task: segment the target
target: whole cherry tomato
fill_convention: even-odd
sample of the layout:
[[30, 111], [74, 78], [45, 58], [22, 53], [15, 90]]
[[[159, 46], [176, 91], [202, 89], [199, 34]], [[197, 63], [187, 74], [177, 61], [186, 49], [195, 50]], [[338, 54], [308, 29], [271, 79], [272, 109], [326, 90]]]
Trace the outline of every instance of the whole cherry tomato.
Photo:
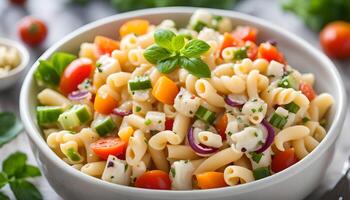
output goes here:
[[340, 21], [336, 21], [329, 24], [321, 31], [320, 36], [320, 42], [326, 54], [332, 57], [337, 58], [350, 58], [350, 23], [348, 22]]
[[37, 18], [31, 16], [27, 16], [20, 20], [18, 27], [18, 31], [19, 35], [23, 42], [27, 43], [29, 45], [34, 46], [38, 45], [43, 42], [47, 35], [47, 28], [44, 22], [41, 20]]
[[171, 189], [171, 181], [168, 174], [160, 170], [153, 170], [151, 171], [145, 172], [144, 174], [137, 178], [136, 182], [135, 183], [135, 187], [150, 189], [169, 190]]

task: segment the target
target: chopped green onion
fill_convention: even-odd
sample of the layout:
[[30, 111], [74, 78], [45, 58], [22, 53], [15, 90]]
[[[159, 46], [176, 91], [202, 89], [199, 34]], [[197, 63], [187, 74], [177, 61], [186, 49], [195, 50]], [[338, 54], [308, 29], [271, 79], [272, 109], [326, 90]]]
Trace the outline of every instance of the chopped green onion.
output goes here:
[[287, 122], [287, 119], [284, 117], [276, 113], [273, 113], [273, 114], [270, 120], [269, 119], [270, 124], [279, 129], [282, 129]]
[[68, 148], [66, 154], [67, 152], [67, 158], [68, 156], [70, 160], [75, 161], [79, 161], [80, 159], [80, 157], [73, 148]]
[[310, 119], [306, 117], [305, 116], [302, 120], [303, 123], [308, 123], [306, 122], [310, 121]]
[[252, 152], [250, 153], [252, 157], [252, 160], [257, 163], [259, 163], [263, 155], [263, 153], [260, 153]]
[[100, 136], [104, 136], [109, 133], [113, 131], [116, 127], [115, 123], [114, 122], [110, 116], [109, 116], [98, 120], [94, 125], [94, 128], [96, 131]]
[[204, 107], [202, 106], [200, 106], [197, 111], [196, 110], [195, 116], [200, 119], [207, 123], [211, 124], [215, 121], [216, 117], [216, 114], [215, 113], [210, 111]]
[[50, 125], [56, 123], [60, 114], [61, 114], [64, 112], [64, 108], [59, 106], [38, 106], [37, 109], [37, 119], [39, 124], [42, 125]]
[[152, 121], [151, 119], [147, 119], [146, 121], [145, 119], [145, 123], [144, 121], [145, 125], [149, 126], [147, 125], [149, 125], [153, 122]]
[[296, 103], [292, 102], [290, 103], [285, 105], [284, 108], [293, 113], [296, 114], [300, 108]]
[[197, 23], [193, 26], [193, 30], [198, 31], [196, 32], [200, 32], [204, 27], [207, 27], [207, 24], [201, 21], [197, 21]]
[[261, 167], [259, 168], [258, 168], [254, 170], [253, 171], [253, 175], [255, 179], [256, 180], [257, 180], [270, 176], [270, 171], [268, 167]]
[[72, 108], [67, 111], [66, 111], [59, 115], [58, 120], [63, 129], [69, 130], [73, 130], [76, 128], [89, 121], [92, 119], [92, 116], [90, 112], [88, 107], [85, 105], [74, 105]]
[[176, 172], [174, 168], [171, 168], [170, 170], [173, 177], [177, 176], [176, 175]]
[[242, 47], [237, 49], [232, 53], [234, 54], [233, 59], [236, 60], [241, 60], [248, 57], [247, 52], [247, 47]]
[[144, 90], [152, 88], [152, 86], [150, 78], [146, 76], [142, 76], [144, 77], [139, 77], [135, 79], [129, 81], [129, 87], [131, 91], [142, 90]]
[[289, 75], [288, 75], [284, 77], [279, 81], [278, 86], [284, 88], [289, 88], [298, 89], [298, 85], [297, 81], [293, 76]]

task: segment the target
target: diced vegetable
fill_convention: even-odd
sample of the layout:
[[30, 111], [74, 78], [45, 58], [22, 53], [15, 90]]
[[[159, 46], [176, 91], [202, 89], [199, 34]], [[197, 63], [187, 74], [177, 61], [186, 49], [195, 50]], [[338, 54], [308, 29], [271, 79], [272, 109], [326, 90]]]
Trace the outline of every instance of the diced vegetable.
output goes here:
[[112, 113], [115, 107], [116, 108], [118, 105], [118, 101], [108, 93], [106, 93], [100, 94], [103, 92], [97, 92], [94, 103], [94, 107], [95, 111], [96, 111], [102, 114], [107, 114], [105, 115]]
[[222, 115], [220, 119], [216, 122], [215, 127], [218, 132], [220, 135], [223, 141], [224, 140], [226, 139], [226, 133], [225, 133], [228, 122], [228, 119], [227, 114], [223, 114], [225, 115]]
[[171, 106], [174, 102], [174, 100], [179, 91], [179, 90], [175, 82], [165, 76], [161, 76], [157, 81], [152, 91], [152, 95], [159, 101], [165, 104], [170, 104]]
[[202, 106], [200, 106], [196, 112], [195, 115], [196, 117], [209, 124], [211, 124], [215, 121], [216, 117], [216, 114], [214, 112], [210, 111], [204, 107]]
[[110, 137], [106, 138], [102, 138], [98, 140], [90, 145], [91, 148], [97, 156], [98, 155], [101, 159], [106, 160], [107, 160], [108, 156], [110, 155], [119, 156], [123, 154], [124, 154], [126, 147], [126, 142], [119, 139], [120, 138], [113, 137]]
[[300, 83], [300, 84], [299, 88], [302, 93], [311, 101], [316, 97], [316, 94], [314, 90], [311, 85], [310, 85], [306, 83]]
[[116, 127], [116, 126], [114, 122], [110, 116], [108, 116], [97, 120], [94, 124], [94, 128], [96, 131], [100, 136], [104, 136], [109, 133], [113, 131]]
[[89, 108], [85, 105], [74, 105], [72, 108], [67, 111], [66, 111], [59, 116], [58, 121], [62, 127], [63, 128], [69, 130], [73, 130], [78, 127], [86, 123], [92, 119], [92, 115]]
[[165, 125], [165, 130], [173, 130], [174, 119], [170, 118], [166, 118]]
[[75, 148], [69, 148], [66, 153], [70, 160], [75, 161], [80, 161], [81, 157], [80, 156], [74, 149]]
[[126, 142], [126, 143], [128, 142], [130, 137], [133, 135], [134, 131], [134, 129], [132, 127], [128, 126], [129, 127], [125, 127], [119, 130], [118, 135], [122, 141]]
[[37, 119], [39, 124], [42, 125], [51, 125], [56, 123], [59, 117], [59, 115], [63, 113], [64, 112], [64, 108], [60, 106], [38, 106], [37, 109]]
[[256, 163], [259, 163], [263, 155], [263, 153], [250, 152], [252, 153], [250, 153], [251, 155], [252, 160]]
[[274, 46], [269, 43], [264, 42], [266, 43], [261, 43], [258, 49], [258, 58], [263, 58], [270, 62], [270, 61], [274, 60], [280, 63], [284, 63], [285, 62], [283, 54], [278, 51], [277, 47]]
[[140, 77], [135, 78], [137, 79], [129, 80], [128, 85], [129, 83], [129, 87], [131, 91], [144, 90], [152, 88], [152, 86], [150, 78], [147, 76], [144, 76]]
[[270, 176], [270, 172], [269, 167], [261, 167], [259, 168], [258, 168], [254, 170], [253, 171], [253, 175], [255, 179], [256, 180], [257, 180]]
[[297, 103], [292, 102], [291, 103], [284, 105], [284, 108], [288, 110], [288, 111], [293, 113], [296, 114], [300, 108], [301, 107], [296, 104]]
[[234, 30], [233, 35], [236, 37], [241, 39], [245, 41], [250, 41], [255, 42], [256, 40], [257, 34], [258, 32], [256, 28], [248, 26], [239, 26]]
[[53, 54], [50, 60], [54, 68], [59, 76], [61, 76], [64, 71], [69, 64], [77, 58], [75, 55], [63, 52], [57, 52]]
[[94, 43], [97, 47], [101, 54], [111, 54], [113, 50], [119, 49], [120, 44], [119, 41], [114, 40], [107, 37], [101, 36], [96, 36], [94, 40]]
[[276, 153], [273, 158], [271, 164], [271, 170], [276, 173], [281, 171], [289, 167], [298, 162], [297, 156], [296, 156], [294, 152], [295, 152], [293, 148], [292, 148], [285, 150], [286, 151]]
[[149, 25], [149, 23], [147, 20], [139, 19], [136, 19], [128, 21], [122, 25], [119, 31], [121, 37], [123, 37], [129, 34], [133, 33], [138, 36], [147, 33]]
[[235, 46], [243, 46], [244, 44], [245, 43], [241, 40], [235, 37], [230, 33], [224, 33], [224, 37], [223, 42], [221, 46], [221, 50], [220, 52], [224, 49], [228, 47]]
[[208, 189], [215, 188], [226, 187], [227, 185], [224, 179], [224, 174], [221, 172], [204, 172], [206, 173], [196, 174], [196, 178], [198, 183], [198, 187], [201, 189]]
[[287, 119], [284, 117], [276, 113], [273, 113], [273, 114], [269, 121], [271, 125], [279, 129], [282, 129], [287, 122]]
[[288, 75], [284, 77], [279, 81], [278, 85], [279, 87], [288, 88], [292, 88], [296, 90], [299, 88], [298, 82], [297, 81], [293, 76], [289, 75]]
[[160, 170], [151, 170], [153, 171], [148, 171], [143, 174], [139, 177], [137, 179], [135, 183], [135, 187], [142, 188], [152, 189], [165, 190], [170, 190], [171, 188], [171, 182], [170, 178], [168, 174]]

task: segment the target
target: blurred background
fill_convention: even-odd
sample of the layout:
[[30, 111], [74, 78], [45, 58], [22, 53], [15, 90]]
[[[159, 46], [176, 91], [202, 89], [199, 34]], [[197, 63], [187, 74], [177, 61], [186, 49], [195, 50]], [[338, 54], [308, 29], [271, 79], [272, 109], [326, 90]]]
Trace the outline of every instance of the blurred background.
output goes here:
[[[348, 93], [350, 93], [350, 25], [345, 23], [341, 25], [328, 25], [328, 29], [339, 35], [340, 39], [336, 41], [336, 49], [329, 47], [332, 38], [320, 38], [320, 34], [327, 24], [339, 20], [350, 22], [350, 0], [289, 0], [283, 1], [269, 0], [155, 0], [41, 0], [0, 0], [0, 38], [12, 39], [24, 45], [30, 54], [30, 60], [27, 69], [31, 66], [42, 53], [53, 44], [71, 32], [84, 25], [96, 20], [119, 13], [137, 9], [168, 6], [189, 6], [217, 8], [237, 11], [249, 14], [266, 20], [301, 37], [320, 50], [325, 49], [337, 66], [341, 73]], [[340, 139], [334, 162], [330, 163], [331, 167], [328, 171], [320, 188], [309, 196], [315, 200], [327, 188], [332, 187], [341, 174], [341, 166], [350, 151], [350, 145], [346, 145], [346, 141], [349, 141], [350, 137], [343, 133]], [[19, 116], [18, 98], [23, 77], [18, 80], [16, 85], [4, 91], [0, 91], [0, 111], [8, 111]], [[25, 134], [20, 134], [14, 140], [0, 148], [0, 163], [9, 155], [18, 150], [25, 152], [29, 158], [29, 162], [36, 165], [27, 141]], [[33, 17], [46, 27], [47, 34], [41, 36], [34, 43], [19, 34], [24, 25], [22, 19], [27, 16]], [[45, 179], [41, 177], [33, 181], [45, 199], [60, 199], [50, 187]], [[12, 199], [14, 198], [8, 186], [0, 189]], [[346, 128], [350, 128], [350, 118], [346, 117]], [[2, 132], [0, 126], [0, 142]], [[338, 46], [345, 43], [344, 47]]]

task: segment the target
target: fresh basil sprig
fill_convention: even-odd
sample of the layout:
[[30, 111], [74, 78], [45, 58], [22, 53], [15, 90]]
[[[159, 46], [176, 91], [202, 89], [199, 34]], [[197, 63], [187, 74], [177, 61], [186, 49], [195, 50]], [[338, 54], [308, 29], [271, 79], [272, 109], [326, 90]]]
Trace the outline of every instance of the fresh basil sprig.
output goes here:
[[185, 37], [182, 35], [177, 35], [171, 31], [166, 29], [160, 29], [155, 31], [154, 36], [155, 42], [156, 44], [152, 45], [146, 49], [144, 53], [144, 57], [151, 63], [156, 65], [157, 69], [162, 73], [169, 73], [176, 69], [178, 66], [184, 68], [190, 73], [197, 77], [201, 78], [203, 77], [207, 78], [211, 76], [211, 72], [207, 64], [201, 60], [200, 56], [204, 53], [208, 51], [210, 47], [207, 43], [201, 40], [197, 39], [193, 39], [186, 43]]
[[[27, 157], [25, 153], [20, 152], [16, 152], [11, 154], [7, 159], [3, 161], [2, 168], [2, 172], [0, 172], [0, 189], [9, 183], [10, 188], [17, 200], [39, 200], [44, 199], [39, 191], [33, 184], [26, 180], [26, 178], [29, 178], [41, 176], [41, 172], [37, 167], [27, 164]], [[0, 193], [0, 199], [6, 200], [10, 198], [7, 195], [1, 192]]]
[[[23, 126], [20, 121], [16, 118], [15, 114], [8, 112], [0, 112], [0, 147], [2, 146], [16, 137], [21, 131], [23, 127]], [[0, 179], [0, 186], [1, 184], [1, 177]]]

